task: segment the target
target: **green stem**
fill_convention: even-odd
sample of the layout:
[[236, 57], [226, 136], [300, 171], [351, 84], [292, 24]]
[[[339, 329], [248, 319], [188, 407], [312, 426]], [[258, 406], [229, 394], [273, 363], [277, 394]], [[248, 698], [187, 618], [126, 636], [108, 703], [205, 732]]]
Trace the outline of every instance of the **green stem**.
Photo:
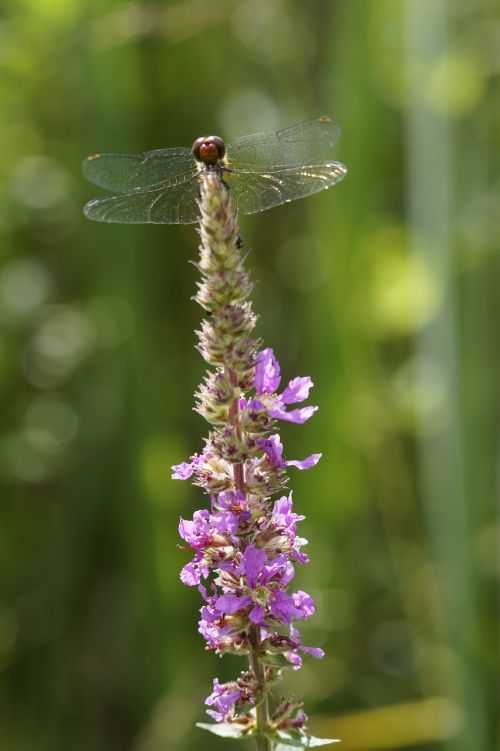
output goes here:
[[259, 658], [258, 653], [260, 642], [260, 629], [257, 625], [252, 625], [249, 631], [249, 641], [252, 648], [249, 657], [249, 662], [257, 681], [259, 689], [259, 696], [262, 696], [262, 701], [256, 706], [256, 734], [255, 738], [258, 751], [272, 751], [272, 743], [264, 734], [269, 722], [269, 708], [268, 697], [264, 667]]
[[[260, 636], [260, 627], [252, 623], [248, 633], [248, 640], [250, 644], [249, 663], [258, 684], [258, 696], [263, 698], [256, 707], [256, 733], [255, 738], [258, 751], [273, 751], [271, 741], [264, 734], [269, 722], [269, 705], [264, 664], [259, 660]], [[236, 489], [245, 494], [244, 463], [237, 463], [233, 465], [234, 481]], [[239, 438], [241, 439], [241, 431], [238, 417], [239, 409], [239, 397], [233, 403], [229, 411], [229, 420], [237, 429]], [[229, 376], [232, 383], [236, 386], [236, 378], [233, 372], [229, 370]]]

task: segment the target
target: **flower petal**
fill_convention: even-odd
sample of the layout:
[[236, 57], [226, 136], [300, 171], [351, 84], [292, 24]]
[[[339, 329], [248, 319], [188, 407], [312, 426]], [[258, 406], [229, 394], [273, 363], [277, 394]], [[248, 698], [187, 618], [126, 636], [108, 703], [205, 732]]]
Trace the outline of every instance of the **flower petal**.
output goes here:
[[285, 658], [293, 665], [293, 670], [299, 670], [302, 666], [302, 658], [297, 652], [293, 651], [288, 651], [284, 653]]
[[192, 475], [194, 471], [194, 467], [193, 463], [183, 462], [180, 464], [172, 466], [173, 473], [172, 474], [172, 479], [179, 479], [183, 480], [188, 479]]
[[321, 648], [315, 647], [309, 647], [301, 646], [297, 649], [300, 649], [301, 651], [309, 654], [316, 659], [321, 659], [324, 657], [325, 653]]
[[261, 605], [257, 604], [249, 613], [249, 619], [257, 625], [263, 625], [264, 621], [265, 611]]
[[257, 444], [267, 455], [269, 459], [276, 467], [281, 468], [287, 466], [283, 460], [283, 446], [280, 440], [280, 436], [276, 434], [264, 439], [258, 439]]
[[318, 454], [314, 454], [301, 461], [297, 460], [291, 460], [286, 462], [286, 466], [293, 466], [301, 470], [309, 469], [315, 466], [319, 461], [323, 454], [319, 453]]
[[280, 372], [280, 368], [273, 351], [271, 348], [263, 349], [259, 354], [255, 370], [255, 387], [258, 394], [261, 395], [264, 393], [271, 394], [276, 392], [279, 386], [281, 379]]
[[280, 398], [283, 403], [286, 404], [301, 402], [308, 398], [309, 392], [313, 385], [313, 383], [310, 377], [297, 377], [290, 381], [288, 385], [282, 393]]
[[274, 617], [285, 624], [291, 624], [292, 619], [303, 618], [301, 611], [297, 608], [293, 597], [292, 597], [285, 592], [280, 590], [274, 590], [269, 605], [271, 611]]
[[293, 594], [293, 600], [295, 605], [300, 613], [299, 618], [307, 618], [314, 614], [315, 610], [314, 602], [312, 597], [303, 591], [299, 591]]
[[317, 406], [310, 406], [288, 411], [277, 401], [275, 407], [268, 409], [268, 414], [272, 417], [297, 424], [302, 424], [308, 420], [316, 412], [318, 408]]
[[234, 535], [237, 533], [239, 524], [239, 516], [229, 512], [219, 512], [212, 515], [210, 519], [217, 531], [222, 534], [227, 533]]
[[195, 561], [191, 561], [191, 562], [185, 565], [181, 571], [180, 578], [183, 583], [188, 586], [195, 586], [199, 584], [201, 580], [201, 572]]
[[243, 565], [248, 585], [253, 589], [256, 589], [258, 578], [262, 571], [264, 566], [267, 561], [267, 557], [265, 551], [252, 544], [247, 547], [243, 555]]
[[207, 713], [217, 722], [224, 722], [232, 716], [236, 702], [241, 698], [241, 694], [239, 690], [235, 689], [235, 683], [220, 684], [216, 677], [213, 684], [213, 692], [209, 695], [205, 701], [206, 705], [215, 707], [217, 711], [207, 709]]
[[219, 597], [214, 606], [217, 611], [227, 614], [232, 614], [248, 605], [253, 599], [249, 596], [228, 595], [223, 595]]

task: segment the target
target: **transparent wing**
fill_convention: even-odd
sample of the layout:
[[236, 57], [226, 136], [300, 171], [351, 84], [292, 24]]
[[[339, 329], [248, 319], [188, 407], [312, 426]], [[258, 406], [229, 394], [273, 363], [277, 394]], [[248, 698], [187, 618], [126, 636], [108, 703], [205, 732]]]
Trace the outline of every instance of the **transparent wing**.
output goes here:
[[324, 162], [318, 164], [304, 165], [297, 167], [285, 167], [264, 172], [243, 171], [237, 170], [230, 174], [230, 187], [232, 203], [240, 214], [249, 214], [259, 212], [275, 206], [295, 200], [328, 188], [342, 180], [347, 171], [346, 167], [338, 162]]
[[230, 168], [260, 171], [277, 166], [288, 166], [304, 164], [311, 164], [323, 161], [331, 156], [331, 150], [340, 136], [340, 127], [327, 116], [322, 116], [273, 133], [261, 133], [248, 136], [238, 139], [227, 147], [227, 154], [228, 164]]
[[83, 173], [90, 181], [108, 190], [126, 193], [136, 189], [140, 190], [168, 184], [174, 184], [180, 180], [185, 179], [187, 173], [196, 171], [195, 161], [189, 148], [177, 147], [135, 154], [106, 153], [89, 156], [83, 163], [82, 167]]
[[84, 208], [85, 217], [97, 221], [115, 223], [147, 223], [170, 224], [188, 224], [196, 222], [199, 217], [199, 211], [197, 203], [199, 196], [199, 184], [197, 174], [183, 182], [150, 190], [135, 191], [88, 202]]

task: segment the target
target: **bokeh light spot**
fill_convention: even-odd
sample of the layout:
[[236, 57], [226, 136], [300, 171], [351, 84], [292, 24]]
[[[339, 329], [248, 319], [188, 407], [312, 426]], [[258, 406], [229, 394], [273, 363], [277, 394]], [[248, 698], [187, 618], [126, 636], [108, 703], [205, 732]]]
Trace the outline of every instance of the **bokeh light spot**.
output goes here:
[[462, 53], [448, 55], [440, 60], [433, 70], [429, 78], [427, 95], [430, 103], [436, 111], [446, 115], [458, 117], [471, 111], [477, 105], [483, 94], [486, 82], [484, 73], [476, 62]]
[[95, 342], [95, 331], [89, 317], [78, 309], [65, 305], [56, 305], [47, 307], [42, 321], [30, 344], [23, 363], [26, 376], [29, 382], [42, 388], [52, 388], [66, 380], [78, 366], [92, 352]]
[[264, 91], [253, 89], [244, 89], [228, 96], [219, 109], [220, 119], [225, 136], [231, 138], [239, 136], [243, 134], [264, 131], [275, 130], [279, 125], [280, 115], [275, 103]]
[[35, 483], [42, 482], [48, 479], [52, 472], [52, 466], [47, 456], [43, 454], [29, 442], [24, 431], [10, 434], [5, 437], [0, 447], [0, 460], [1, 466], [5, 474], [10, 477], [18, 480]]
[[39, 262], [30, 258], [17, 258], [8, 262], [0, 273], [0, 313], [2, 318], [14, 321], [29, 316], [48, 300], [52, 291], [52, 279], [45, 267]]
[[29, 156], [21, 160], [15, 165], [12, 175], [12, 192], [21, 204], [31, 209], [51, 209], [65, 202], [68, 193], [70, 180], [68, 174], [55, 159], [47, 156]]
[[123, 298], [116, 296], [104, 296], [90, 300], [87, 310], [89, 316], [93, 323], [96, 335], [97, 344], [103, 347], [113, 347], [127, 340], [132, 335], [134, 328], [134, 313], [132, 309]]
[[447, 376], [438, 362], [421, 359], [417, 363], [412, 360], [405, 362], [396, 372], [392, 384], [393, 405], [401, 427], [419, 434], [426, 434], [441, 430], [448, 423], [451, 413], [451, 406], [449, 396], [449, 385]]
[[76, 435], [78, 424], [78, 419], [73, 409], [59, 397], [54, 395], [42, 395], [33, 400], [26, 411], [24, 421], [26, 438], [31, 445], [43, 453], [51, 454], [59, 451]]
[[363, 287], [363, 304], [357, 299], [359, 310], [364, 311], [366, 325], [375, 335], [396, 336], [411, 334], [429, 322], [439, 309], [442, 299], [442, 290], [438, 279], [422, 255], [410, 252], [406, 233], [403, 228], [395, 226], [382, 226], [365, 238], [361, 255], [364, 273], [369, 275], [367, 283]]

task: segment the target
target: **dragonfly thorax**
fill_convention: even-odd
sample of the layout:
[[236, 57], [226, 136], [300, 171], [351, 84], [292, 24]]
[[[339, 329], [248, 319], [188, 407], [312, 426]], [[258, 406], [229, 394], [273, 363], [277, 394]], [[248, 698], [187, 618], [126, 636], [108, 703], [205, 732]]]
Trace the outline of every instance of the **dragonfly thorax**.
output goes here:
[[224, 157], [226, 149], [223, 139], [218, 136], [210, 136], [206, 137], [201, 137], [195, 140], [192, 147], [192, 152], [195, 159], [207, 165], [216, 165]]

